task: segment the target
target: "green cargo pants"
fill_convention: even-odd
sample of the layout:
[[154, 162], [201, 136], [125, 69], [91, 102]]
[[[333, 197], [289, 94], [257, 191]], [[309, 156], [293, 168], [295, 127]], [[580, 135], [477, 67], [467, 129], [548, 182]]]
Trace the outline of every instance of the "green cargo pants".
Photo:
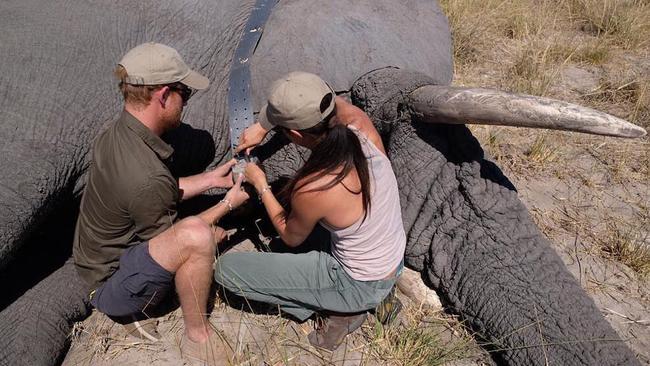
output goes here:
[[229, 253], [220, 257], [215, 268], [215, 280], [231, 292], [247, 299], [279, 305], [282, 311], [290, 314], [301, 321], [308, 319], [313, 313], [322, 310], [344, 313], [353, 313], [375, 308], [389, 293], [396, 281], [396, 277], [384, 280], [370, 281], [359, 281], [350, 277], [336, 259], [328, 252], [312, 251], [304, 254], [278, 253]]

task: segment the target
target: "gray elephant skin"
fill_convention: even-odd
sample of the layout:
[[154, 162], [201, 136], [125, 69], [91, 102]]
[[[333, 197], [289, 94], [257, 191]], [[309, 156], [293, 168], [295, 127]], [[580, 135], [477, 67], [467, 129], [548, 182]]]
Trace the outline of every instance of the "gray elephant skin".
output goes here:
[[[638, 364], [633, 354], [618, 337], [536, 227], [512, 184], [485, 155], [480, 145], [464, 125], [432, 124], [414, 117], [408, 107], [408, 93], [423, 85], [449, 85], [452, 78], [451, 39], [447, 20], [436, 2], [420, 0], [388, 1], [379, 0], [341, 1], [281, 0], [274, 9], [251, 62], [253, 103], [257, 112], [272, 81], [290, 71], [301, 70], [317, 73], [370, 114], [383, 136], [399, 182], [404, 224], [408, 237], [406, 264], [422, 273], [423, 279], [441, 293], [449, 311], [459, 314], [486, 344], [499, 364], [609, 365]], [[4, 298], [0, 315], [0, 365], [51, 365], [60, 362], [69, 344], [71, 325], [89, 314], [86, 292], [69, 259], [72, 232], [94, 136], [120, 113], [121, 101], [111, 70], [128, 49], [150, 40], [176, 47], [190, 66], [197, 68], [213, 82], [209, 89], [194, 96], [183, 114], [184, 127], [168, 138], [176, 148], [177, 174], [191, 174], [231, 158], [227, 116], [227, 84], [231, 60], [254, 2], [227, 0], [98, 1], [6, 0], [0, 4], [0, 112], [1, 166], [0, 187], [0, 267]], [[283, 144], [279, 136], [269, 138], [277, 142], [259, 152], [272, 181], [293, 173], [304, 157], [304, 151]]]

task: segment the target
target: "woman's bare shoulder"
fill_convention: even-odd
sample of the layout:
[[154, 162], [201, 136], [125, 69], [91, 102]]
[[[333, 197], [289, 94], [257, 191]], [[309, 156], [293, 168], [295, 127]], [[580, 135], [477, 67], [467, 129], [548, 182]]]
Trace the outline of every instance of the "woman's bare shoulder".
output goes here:
[[382, 153], [386, 154], [381, 137], [375, 127], [368, 115], [360, 108], [348, 102], [344, 99], [340, 97], [337, 97], [336, 102], [336, 106], [337, 110], [336, 115], [337, 120], [346, 125], [350, 125], [354, 127], [370, 140]]
[[299, 180], [298, 181], [295, 186], [296, 188], [294, 195], [299, 194], [311, 194], [322, 193], [327, 191], [329, 189], [322, 189], [331, 183], [338, 171], [335, 171], [330, 174], [322, 175], [322, 172], [315, 172], [304, 177]]

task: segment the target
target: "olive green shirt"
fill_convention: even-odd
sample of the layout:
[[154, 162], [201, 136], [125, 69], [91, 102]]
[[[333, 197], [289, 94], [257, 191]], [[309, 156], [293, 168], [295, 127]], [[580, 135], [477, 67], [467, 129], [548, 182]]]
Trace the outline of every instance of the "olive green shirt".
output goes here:
[[174, 150], [128, 112], [124, 111], [118, 120], [99, 136], [95, 143], [87, 183], [82, 200], [74, 237], [73, 254], [78, 272], [92, 289], [96, 289], [118, 269], [120, 255], [130, 246], [139, 242], [148, 240], [169, 227], [177, 217], [177, 206], [180, 196], [178, 181], [172, 175], [164, 161], [170, 158]]

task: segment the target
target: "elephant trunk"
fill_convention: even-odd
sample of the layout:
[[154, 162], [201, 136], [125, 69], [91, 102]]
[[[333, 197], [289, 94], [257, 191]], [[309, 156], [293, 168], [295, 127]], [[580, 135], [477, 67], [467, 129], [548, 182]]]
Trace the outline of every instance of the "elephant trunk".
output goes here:
[[45, 366], [58, 364], [65, 353], [70, 343], [70, 333], [74, 322], [82, 320], [89, 315], [90, 311], [86, 286], [77, 274], [73, 261], [69, 259], [65, 265], [27, 292], [0, 313], [0, 365], [16, 365]]
[[519, 199], [515, 187], [494, 163], [485, 158], [481, 146], [466, 127], [461, 125], [421, 123], [410, 115], [407, 106], [412, 92], [428, 82], [421, 74], [395, 69], [383, 69], [369, 73], [355, 83], [352, 91], [354, 100], [363, 106], [384, 133], [383, 137], [399, 185], [403, 219], [408, 241], [405, 254], [407, 266], [421, 272], [439, 293], [447, 308], [460, 315], [484, 342], [498, 364], [519, 365], [638, 365], [635, 356], [621, 340], [536, 226], [525, 206]]

